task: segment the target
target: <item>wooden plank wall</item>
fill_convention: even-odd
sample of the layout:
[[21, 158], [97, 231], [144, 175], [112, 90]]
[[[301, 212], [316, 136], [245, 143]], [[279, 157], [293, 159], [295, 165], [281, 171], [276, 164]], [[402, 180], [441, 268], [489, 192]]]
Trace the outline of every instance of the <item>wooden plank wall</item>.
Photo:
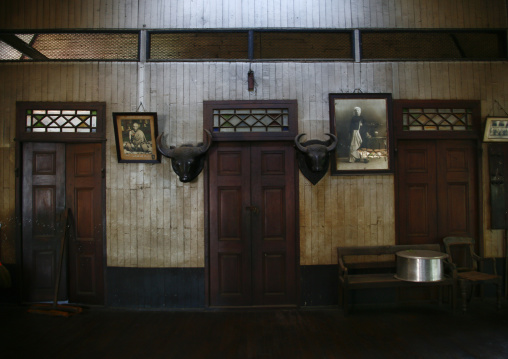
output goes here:
[[[0, 102], [5, 111], [2, 123], [2, 218], [9, 218], [13, 210], [14, 135], [15, 101], [107, 101], [107, 239], [108, 265], [132, 267], [199, 267], [204, 265], [203, 198], [202, 175], [196, 183], [182, 185], [171, 170], [169, 162], [165, 157], [161, 165], [117, 164], [111, 113], [117, 111], [135, 111], [138, 105], [137, 89], [138, 65], [134, 63], [68, 63], [64, 64], [2, 64], [0, 68], [2, 78]], [[374, 63], [364, 64], [342, 63], [309, 63], [253, 64], [258, 85], [255, 93], [248, 93], [246, 84], [247, 64], [185, 63], [146, 64], [145, 110], [158, 112], [160, 131], [170, 132], [169, 143], [196, 142], [202, 138], [202, 102], [206, 100], [297, 99], [299, 104], [299, 129], [313, 138], [325, 138], [324, 133], [329, 131], [328, 93], [333, 92], [391, 92], [395, 98], [432, 99], [481, 99], [483, 115], [505, 115], [495, 101], [508, 108], [508, 68], [505, 63]], [[327, 176], [314, 187], [304, 178], [300, 176], [300, 212], [301, 264], [329, 264], [335, 262], [334, 247], [340, 245], [394, 244], [394, 195], [393, 176]], [[485, 253], [490, 256], [502, 256], [501, 231], [490, 231], [485, 225]], [[14, 244], [12, 239], [3, 237], [3, 260], [12, 261]], [[487, 186], [484, 193], [485, 209], [488, 192]], [[487, 210], [484, 217], [488, 224]]]
[[0, 5], [0, 23], [3, 29], [80, 28], [113, 28], [117, 29], [130, 28], [239, 28], [243, 27], [308, 28], [437, 28], [466, 28], [471, 27], [494, 28], [502, 28], [506, 26], [506, 9], [504, 0], [337, 0], [170, 0], [90, 0], [86, 1], [72, 0], [3, 0]]
[[[0, 120], [0, 221], [4, 224], [0, 233], [1, 260], [12, 264], [15, 260], [14, 228], [12, 222], [14, 211], [14, 163], [15, 101], [105, 101], [107, 105], [107, 259], [110, 266], [141, 267], [204, 267], [203, 178], [192, 184], [181, 184], [171, 170], [169, 161], [164, 158], [161, 165], [117, 164], [111, 113], [117, 111], [136, 111], [142, 99], [144, 110], [159, 112], [159, 130], [169, 133], [169, 144], [195, 142], [202, 139], [202, 103], [207, 100], [296, 99], [299, 105], [299, 129], [313, 138], [325, 138], [324, 133], [329, 131], [328, 94], [355, 92], [391, 92], [394, 99], [461, 99], [482, 100], [482, 115], [505, 115], [503, 108], [508, 108], [508, 67], [506, 62], [314, 63], [252, 63], [257, 83], [256, 92], [247, 92], [248, 63], [151, 63], [57, 62], [53, 63], [0, 63], [0, 104], [3, 111]], [[181, 27], [253, 27], [505, 27], [506, 21], [504, 1], [394, 1], [347, 1], [338, 9], [335, 1], [317, 1], [307, 8], [308, 1], [257, 1], [255, 7], [251, 1], [134, 1], [100, 0], [85, 2], [11, 0], [0, 3], [0, 22], [4, 28], [132, 28]], [[334, 246], [342, 245], [394, 244], [394, 214], [394, 176], [351, 176], [327, 177], [314, 187], [300, 176], [300, 230], [301, 264], [335, 264]], [[485, 254], [489, 256], [503, 256], [502, 231], [489, 231], [488, 188], [485, 184], [483, 193]], [[69, 16], [56, 16], [54, 8]], [[484, 184], [488, 181], [484, 158]], [[332, 10], [338, 17], [329, 15]]]

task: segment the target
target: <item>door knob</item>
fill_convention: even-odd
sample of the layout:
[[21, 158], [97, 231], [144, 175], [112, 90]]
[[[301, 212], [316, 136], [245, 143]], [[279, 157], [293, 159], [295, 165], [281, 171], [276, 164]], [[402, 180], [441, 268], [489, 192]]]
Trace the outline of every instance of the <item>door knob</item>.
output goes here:
[[259, 209], [255, 206], [247, 206], [246, 209], [249, 210], [255, 214], [259, 213]]

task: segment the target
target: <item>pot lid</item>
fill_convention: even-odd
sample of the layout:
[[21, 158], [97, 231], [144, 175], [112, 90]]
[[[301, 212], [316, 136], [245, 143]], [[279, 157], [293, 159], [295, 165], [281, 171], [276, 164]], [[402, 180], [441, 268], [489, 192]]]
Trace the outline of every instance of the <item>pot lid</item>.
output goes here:
[[435, 259], [443, 259], [448, 257], [448, 254], [440, 252], [428, 250], [403, 250], [405, 251], [400, 251], [396, 253], [397, 256], [407, 258], [414, 258]]

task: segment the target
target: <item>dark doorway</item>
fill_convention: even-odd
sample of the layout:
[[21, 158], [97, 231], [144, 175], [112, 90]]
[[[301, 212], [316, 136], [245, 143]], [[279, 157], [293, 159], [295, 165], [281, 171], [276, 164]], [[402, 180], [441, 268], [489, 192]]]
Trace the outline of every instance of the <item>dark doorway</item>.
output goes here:
[[224, 142], [216, 144], [211, 148], [209, 156], [209, 227], [210, 231], [209, 248], [209, 301], [211, 306], [253, 306], [296, 305], [296, 252], [297, 248], [296, 231], [296, 221], [297, 211], [295, 195], [296, 181], [294, 150], [291, 142], [283, 141], [273, 142]]
[[102, 144], [98, 143], [81, 144], [45, 143], [28, 142], [23, 144], [22, 217], [23, 279], [24, 299], [28, 301], [51, 301], [53, 298], [59, 264], [61, 242], [64, 226], [61, 215], [66, 208], [70, 208], [74, 223], [72, 239], [67, 245], [61, 273], [60, 287], [58, 299], [90, 304], [104, 304], [103, 255], [103, 225], [102, 150]]

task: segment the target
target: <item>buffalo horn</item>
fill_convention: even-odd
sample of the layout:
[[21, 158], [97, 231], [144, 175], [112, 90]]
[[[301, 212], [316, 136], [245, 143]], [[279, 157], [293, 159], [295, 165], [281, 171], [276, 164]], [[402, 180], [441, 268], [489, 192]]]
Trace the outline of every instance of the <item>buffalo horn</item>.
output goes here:
[[337, 137], [334, 135], [330, 133], [325, 133], [332, 139], [333, 139], [332, 145], [331, 143], [330, 146], [327, 147], [327, 151], [331, 151], [334, 150], [338, 142]]
[[156, 140], [157, 147], [162, 154], [167, 157], [172, 158], [173, 156], [174, 150], [166, 147], [163, 144], [162, 146], [161, 140], [164, 134], [165, 133], [163, 133], [159, 135]]
[[200, 148], [201, 153], [206, 153], [208, 150], [212, 142], [212, 136], [209, 130], [205, 129], [204, 131], [205, 131], [207, 136], [206, 137], [206, 141]]
[[300, 151], [304, 153], [307, 153], [308, 151], [308, 149], [301, 144], [299, 140], [301, 140], [299, 139], [307, 134], [303, 133], [301, 134], [299, 134], [295, 139], [295, 144]]

